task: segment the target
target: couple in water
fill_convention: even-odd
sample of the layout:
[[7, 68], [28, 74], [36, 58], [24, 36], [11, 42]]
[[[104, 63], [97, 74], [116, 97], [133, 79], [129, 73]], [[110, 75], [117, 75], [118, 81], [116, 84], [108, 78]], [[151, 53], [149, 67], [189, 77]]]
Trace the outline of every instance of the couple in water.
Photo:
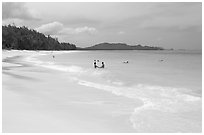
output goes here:
[[101, 63], [101, 67], [97, 66], [97, 62], [99, 62], [99, 61], [98, 59], [96, 63], [96, 60], [94, 60], [94, 68], [105, 68], [105, 66], [104, 62]]

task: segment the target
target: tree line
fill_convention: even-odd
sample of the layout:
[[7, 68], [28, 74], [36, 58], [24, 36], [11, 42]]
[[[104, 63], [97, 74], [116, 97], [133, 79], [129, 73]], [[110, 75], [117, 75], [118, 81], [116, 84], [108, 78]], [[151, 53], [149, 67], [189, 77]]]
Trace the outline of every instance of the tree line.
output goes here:
[[13, 25], [9, 25], [7, 26], [2, 26], [2, 49], [8, 49], [27, 50], [75, 50], [76, 48], [77, 47], [73, 44], [67, 43], [60, 43], [57, 38], [52, 38], [50, 35], [46, 36], [43, 34], [36, 31], [37, 30], [29, 29], [24, 26], [20, 27], [12, 26]]

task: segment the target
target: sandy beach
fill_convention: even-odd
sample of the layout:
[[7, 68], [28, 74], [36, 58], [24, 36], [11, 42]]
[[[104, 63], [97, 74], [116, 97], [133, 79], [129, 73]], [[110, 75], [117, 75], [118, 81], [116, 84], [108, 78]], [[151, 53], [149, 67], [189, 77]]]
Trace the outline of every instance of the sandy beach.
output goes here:
[[[130, 133], [134, 132], [149, 133], [175, 133], [180, 132], [184, 133], [195, 132], [201, 132], [202, 120], [202, 104], [200, 67], [200, 54], [190, 52], [187, 56], [178, 51], [179, 56], [174, 55], [170, 52], [122, 52], [118, 51], [112, 52], [105, 51], [99, 52], [95, 51], [91, 52], [85, 51], [81, 52], [77, 51], [20, 51], [12, 50], [12, 51], [2, 51], [2, 95], [3, 99], [2, 108], [2, 128], [4, 133]], [[95, 57], [105, 61], [106, 66], [105, 69], [94, 69], [92, 63]], [[120, 62], [125, 55], [132, 62], [127, 65]], [[158, 62], [158, 58], [169, 55], [167, 62], [163, 63]]]
[[[2, 65], [3, 103], [3, 129], [2, 127], [4, 133], [33, 132], [31, 133], [44, 132], [109, 132], [135, 132], [129, 120], [128, 121], [131, 110], [123, 110], [120, 104], [116, 105], [110, 101], [119, 101], [124, 100], [125, 102], [129, 102], [127, 98], [116, 96], [107, 92], [97, 90], [93, 88], [78, 85], [71, 80], [58, 71], [36, 66], [24, 60], [30, 55], [38, 55], [42, 52], [3, 51]], [[142, 103], [138, 102], [138, 106]]]

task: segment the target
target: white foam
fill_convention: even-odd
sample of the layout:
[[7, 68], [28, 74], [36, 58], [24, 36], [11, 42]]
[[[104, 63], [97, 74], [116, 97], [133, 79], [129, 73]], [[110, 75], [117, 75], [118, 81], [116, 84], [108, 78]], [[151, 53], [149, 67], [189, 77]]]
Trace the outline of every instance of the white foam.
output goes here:
[[162, 87], [160, 86], [153, 86], [141, 84], [135, 85], [136, 86], [127, 87], [119, 85], [119, 86], [108, 85], [85, 81], [83, 80], [78, 80], [78, 84], [103, 90], [108, 91], [116, 95], [120, 96], [124, 96], [130, 98], [140, 99], [144, 104], [143, 106], [139, 108], [135, 108], [134, 113], [137, 113], [145, 109], [154, 109], [169, 112], [186, 111], [191, 110], [191, 106], [194, 104], [200, 103], [202, 98], [189, 95], [178, 92], [181, 88]]
[[[36, 58], [36, 55], [31, 55], [30, 57], [26, 57], [25, 59], [26, 61], [34, 63], [36, 66], [39, 66], [55, 70], [67, 72], [80, 74], [86, 72], [81, 67], [73, 65], [69, 66], [59, 65], [57, 65], [53, 62], [45, 62], [41, 61]], [[40, 53], [38, 54], [41, 55], [46, 55], [48, 54]], [[61, 53], [63, 52], [59, 52], [57, 53]]]
[[91, 87], [98, 89], [101, 89], [106, 91], [110, 91], [114, 94], [117, 95], [121, 95], [123, 94], [118, 91], [120, 90], [115, 90], [116, 88], [111, 86], [99, 84], [98, 83], [90, 82], [82, 80], [80, 80], [79, 79], [78, 84], [86, 86]]

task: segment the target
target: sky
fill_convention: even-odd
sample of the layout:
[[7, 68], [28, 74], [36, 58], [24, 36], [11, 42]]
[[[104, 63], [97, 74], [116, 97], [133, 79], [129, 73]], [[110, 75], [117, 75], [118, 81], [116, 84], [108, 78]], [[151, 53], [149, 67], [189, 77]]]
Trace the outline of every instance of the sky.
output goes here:
[[86, 2], [85, 3], [79, 2], [74, 3], [72, 2], [35, 2], [37, 3], [30, 2], [26, 3], [18, 2], [2, 2], [2, 25], [14, 24], [17, 26], [26, 26], [37, 31], [56, 38], [61, 42], [67, 42], [72, 43], [79, 47], [85, 47], [104, 42], [117, 43], [126, 43], [129, 45], [139, 45], [137, 44], [152, 46], [158, 46], [167, 49], [173, 48], [176, 49], [202, 49], [202, 2], [174, 2], [176, 3], [167, 2], [163, 3], [159, 2], [106, 2], [98, 2], [94, 3]]

